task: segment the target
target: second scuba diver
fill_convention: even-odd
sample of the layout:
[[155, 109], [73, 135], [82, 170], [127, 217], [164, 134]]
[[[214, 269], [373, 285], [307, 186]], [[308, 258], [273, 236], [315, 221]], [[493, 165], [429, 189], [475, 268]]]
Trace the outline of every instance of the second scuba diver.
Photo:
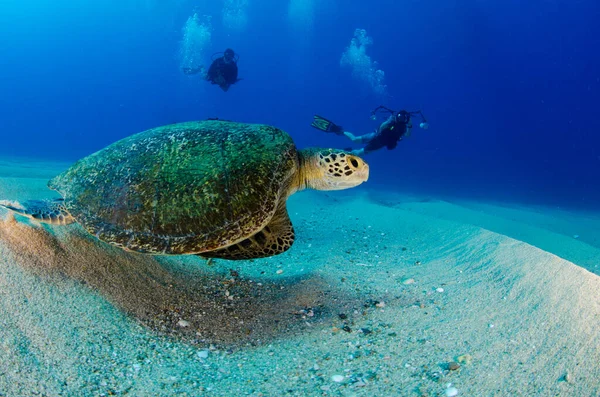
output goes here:
[[[232, 49], [228, 48], [223, 53], [223, 55], [216, 58], [213, 57], [212, 63], [204, 76], [205, 79], [213, 84], [217, 84], [224, 91], [228, 91], [229, 87], [239, 81], [238, 74], [237, 58], [236, 55]], [[199, 73], [204, 74], [204, 69], [202, 66], [197, 68], [183, 68], [183, 72], [189, 75]]]

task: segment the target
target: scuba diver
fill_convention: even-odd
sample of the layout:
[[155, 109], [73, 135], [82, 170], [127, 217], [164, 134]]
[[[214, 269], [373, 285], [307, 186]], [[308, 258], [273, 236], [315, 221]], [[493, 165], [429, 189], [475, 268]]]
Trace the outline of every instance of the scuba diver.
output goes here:
[[[214, 54], [212, 64], [210, 66], [204, 77], [208, 81], [212, 84], [217, 84], [224, 91], [228, 91], [230, 86], [240, 80], [238, 77], [238, 69], [237, 62], [239, 58], [236, 55], [232, 49], [228, 48], [223, 53], [223, 55], [216, 58], [214, 56], [221, 53]], [[204, 73], [204, 67], [196, 68], [183, 68], [183, 72], [188, 75], [195, 74], [200, 72]]]
[[418, 115], [423, 119], [419, 126], [423, 129], [427, 129], [429, 125], [421, 111], [414, 111], [410, 112], [405, 110], [395, 111], [384, 106], [380, 106], [371, 111], [371, 118], [375, 121], [377, 112], [382, 111], [389, 113], [391, 115], [373, 132], [357, 136], [345, 130], [340, 126], [320, 116], [315, 115], [311, 126], [322, 131], [342, 136], [345, 136], [354, 142], [367, 144], [363, 148], [352, 150], [351, 153], [358, 155], [366, 154], [385, 147], [389, 150], [394, 149], [399, 141], [406, 137], [410, 136], [412, 126], [411, 117]]

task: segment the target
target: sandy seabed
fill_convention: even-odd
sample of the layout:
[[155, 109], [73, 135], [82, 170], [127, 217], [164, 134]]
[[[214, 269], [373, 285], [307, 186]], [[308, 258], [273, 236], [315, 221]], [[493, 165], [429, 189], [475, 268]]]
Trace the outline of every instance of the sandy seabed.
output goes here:
[[[77, 225], [48, 228], [2, 212], [0, 224], [0, 396], [446, 396], [457, 392], [459, 396], [600, 396], [600, 215], [546, 208], [463, 201], [448, 202], [436, 198], [368, 190], [368, 185], [344, 192], [300, 192], [289, 199], [289, 211], [298, 235], [291, 250], [273, 258], [236, 262], [217, 260], [209, 264], [197, 257], [154, 257], [127, 253], [96, 240]], [[0, 162], [0, 198], [19, 200], [53, 197], [44, 185], [65, 165], [8, 160]]]

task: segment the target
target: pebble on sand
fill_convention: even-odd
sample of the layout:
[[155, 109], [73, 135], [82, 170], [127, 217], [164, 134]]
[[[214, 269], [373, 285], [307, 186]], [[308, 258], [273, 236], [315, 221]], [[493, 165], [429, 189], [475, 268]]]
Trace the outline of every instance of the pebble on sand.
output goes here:
[[448, 387], [445, 392], [445, 395], [448, 397], [454, 397], [458, 395], [459, 393], [457, 389], [453, 387]]
[[182, 319], [178, 321], [177, 325], [181, 327], [186, 327], [190, 326], [190, 323], [187, 321]]
[[335, 382], [339, 383], [343, 381], [344, 380], [344, 376], [342, 375], [333, 375], [331, 378], [332, 381]]
[[448, 369], [452, 371], [458, 370], [460, 367], [460, 365], [456, 362], [452, 361], [448, 363]]

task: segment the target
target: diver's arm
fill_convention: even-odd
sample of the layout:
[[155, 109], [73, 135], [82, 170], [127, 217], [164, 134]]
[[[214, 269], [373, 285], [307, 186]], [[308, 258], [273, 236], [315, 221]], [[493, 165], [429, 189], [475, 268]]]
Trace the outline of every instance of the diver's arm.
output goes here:
[[406, 131], [404, 135], [401, 137], [410, 137], [412, 129], [412, 123], [410, 123], [406, 125]]
[[232, 71], [233, 69], [232, 76], [232, 81], [235, 82], [238, 80], [238, 68], [236, 63], [233, 63], [233, 66]]
[[394, 116], [390, 116], [387, 120], [380, 125], [378, 129], [378, 133], [382, 133], [384, 130], [388, 129], [393, 126], [394, 122]]
[[214, 79], [217, 73], [217, 64], [218, 60], [216, 60], [211, 63], [211, 64], [206, 75], [206, 78], [209, 79]]

